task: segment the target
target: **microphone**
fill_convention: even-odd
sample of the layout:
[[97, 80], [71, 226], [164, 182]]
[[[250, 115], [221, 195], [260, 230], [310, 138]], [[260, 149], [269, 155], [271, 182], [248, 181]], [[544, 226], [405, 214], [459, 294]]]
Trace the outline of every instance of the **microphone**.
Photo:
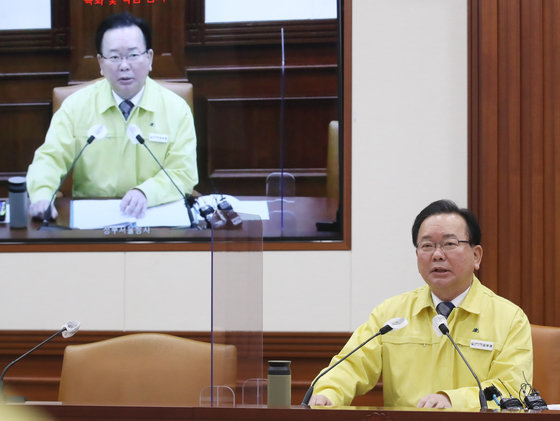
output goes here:
[[130, 124], [127, 129], [127, 134], [131, 143], [134, 144], [142, 144], [150, 154], [155, 161], [168, 178], [184, 200], [184, 204], [186, 208], [190, 223], [190, 228], [193, 228], [195, 225], [194, 217], [193, 216], [190, 201], [191, 194], [184, 194], [171, 177], [147, 145], [144, 139], [138, 126], [134, 124]]
[[57, 191], [59, 190], [69, 174], [73, 169], [75, 165], [87, 146], [92, 143], [96, 139], [103, 139], [107, 134], [107, 127], [101, 124], [96, 124], [89, 129], [88, 133], [88, 137], [84, 145], [72, 163], [70, 167], [64, 176], [61, 180], [58, 186], [54, 191], [48, 206], [45, 211], [43, 220], [42, 224], [38, 229], [45, 229], [49, 228], [58, 229], [63, 228], [68, 229], [67, 227], [63, 227], [57, 226], [53, 227], [49, 227], [49, 221], [52, 216], [52, 209]]
[[386, 322], [386, 324], [381, 328], [375, 334], [365, 341], [359, 345], [335, 364], [330, 367], [317, 376], [307, 391], [302, 401], [301, 406], [309, 407], [308, 403], [313, 393], [314, 387], [316, 383], [319, 379], [337, 366], [373, 339], [380, 335], [383, 335], [387, 333], [392, 330], [398, 330], [404, 327], [408, 324], [408, 320], [404, 318], [393, 318]]
[[449, 329], [447, 325], [447, 319], [442, 315], [438, 314], [433, 318], [432, 322], [432, 326], [437, 336], [439, 337], [443, 334], [447, 336], [465, 363], [475, 379], [478, 385], [479, 391], [479, 398], [481, 409], [487, 409], [487, 401], [479, 379], [456, 344], [451, 337], [449, 333]]
[[4, 377], [8, 369], [25, 357], [34, 351], [53, 339], [57, 336], [61, 334], [64, 338], [68, 338], [74, 335], [79, 329], [80, 325], [79, 321], [72, 320], [67, 322], [55, 333], [48, 338], [25, 353], [10, 363], [5, 367], [0, 375], [0, 402], [4, 402], [6, 398], [4, 394]]

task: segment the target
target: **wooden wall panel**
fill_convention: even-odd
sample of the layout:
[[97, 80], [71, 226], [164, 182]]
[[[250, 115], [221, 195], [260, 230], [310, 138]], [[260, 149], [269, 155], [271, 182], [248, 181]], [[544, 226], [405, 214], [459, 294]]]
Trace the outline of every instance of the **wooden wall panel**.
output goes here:
[[[214, 187], [224, 191], [241, 193], [237, 184], [239, 178], [250, 178], [261, 186], [259, 194], [264, 194], [265, 178], [271, 172], [280, 170], [282, 153], [285, 169], [296, 176], [296, 193], [300, 184], [305, 184], [305, 178], [321, 178], [321, 183], [325, 184], [326, 172], [328, 125], [330, 121], [337, 119], [335, 97], [312, 98], [285, 98], [285, 141], [282, 149], [280, 137], [280, 98], [231, 98], [209, 99], [206, 107], [207, 153], [207, 171]], [[315, 195], [324, 195], [324, 189], [317, 189]], [[199, 150], [204, 146], [200, 145]]]
[[[338, 353], [351, 334], [342, 332], [334, 333], [300, 332], [271, 332], [263, 335], [263, 377], [266, 377], [267, 361], [277, 359], [292, 361], [292, 404], [299, 404], [311, 382], [321, 369], [327, 366], [332, 356]], [[69, 340], [58, 337], [16, 364], [6, 373], [5, 384], [9, 395], [23, 396], [28, 400], [42, 400], [53, 401], [57, 400], [63, 352], [66, 345], [90, 343], [134, 332], [88, 331], [81, 331]], [[4, 367], [9, 363], [48, 337], [53, 332], [35, 331], [0, 331], [0, 367]], [[369, 393], [354, 400], [355, 405], [382, 406], [382, 387], [381, 382]], [[209, 342], [209, 332], [168, 332], [174, 335]]]
[[[544, 65], [543, 77], [546, 82], [546, 89], [544, 89], [544, 159], [545, 183], [544, 194], [546, 198], [544, 213], [546, 232], [544, 243], [544, 267], [543, 306], [547, 309], [544, 313], [543, 323], [560, 325], [560, 310], [557, 304], [560, 300], [560, 289], [558, 282], [560, 271], [560, 260], [557, 255], [560, 250], [560, 224], [557, 220], [560, 207], [560, 80], [560, 54], [546, 54], [543, 59]], [[543, 32], [544, 38], [543, 47], [544, 51], [560, 52], [560, 32], [558, 28], [558, 22], [560, 18], [560, 1], [544, 1], [543, 6]]]
[[[10, 150], [11, 154], [2, 154], [0, 157], [0, 166], [3, 172], [16, 172], [31, 161], [35, 149], [42, 144], [43, 139], [35, 137], [33, 131], [29, 128], [38, 128], [45, 131], [48, 127], [50, 121], [51, 111], [51, 102], [45, 102], [43, 103], [15, 104], [0, 104], [0, 125], [5, 128], [2, 138], [2, 148], [5, 150]], [[24, 142], [19, 141], [22, 138]]]
[[[280, 116], [279, 103], [281, 72], [279, 66], [270, 64], [248, 67], [240, 66], [234, 68], [221, 65], [195, 65], [187, 68], [187, 74], [195, 89], [195, 117], [198, 139], [199, 191], [225, 191], [232, 194], [264, 194], [265, 178], [271, 169], [279, 166], [279, 146], [274, 147], [270, 142], [279, 141]], [[326, 155], [328, 122], [338, 118], [338, 102], [336, 65], [292, 65], [286, 69], [286, 143], [293, 150], [288, 150], [286, 156], [291, 156], [295, 162], [284, 164], [301, 175], [298, 184], [298, 195], [323, 196], [326, 190]], [[244, 62], [248, 50], [253, 50], [253, 55], [268, 57], [268, 47], [243, 48], [240, 60]], [[212, 155], [229, 160], [227, 164], [216, 163]], [[209, 60], [207, 53], [202, 57], [195, 54], [195, 60]], [[224, 150], [221, 145], [236, 145], [235, 149]], [[298, 53], [310, 55], [311, 51], [297, 49]]]
[[4, 198], [7, 194], [7, 179], [14, 174], [23, 175], [32, 159], [35, 149], [42, 144], [52, 115], [52, 87], [68, 84], [68, 72], [39, 72], [37, 73], [5, 73], [0, 75], [0, 123], [4, 129], [4, 135], [1, 140], [4, 153], [0, 154], [0, 195]]
[[154, 62], [152, 76], [160, 78], [183, 78], [185, 62], [184, 48], [185, 42], [184, 34], [185, 20], [185, 1], [171, 1], [164, 3], [157, 2], [150, 4], [144, 2], [129, 5], [119, 1], [116, 6], [106, 5], [102, 7], [86, 4], [82, 1], [72, 1], [70, 5], [70, 14], [71, 18], [70, 35], [72, 49], [71, 76], [72, 80], [89, 80], [99, 77], [99, 68], [96, 57], [96, 52], [94, 39], [96, 30], [101, 21], [107, 16], [119, 12], [128, 11], [132, 14], [145, 20], [151, 25], [154, 54]]
[[479, 217], [483, 234], [484, 257], [480, 272], [481, 279], [494, 290], [522, 307], [532, 323], [560, 325], [560, 313], [555, 309], [559, 294], [560, 267], [557, 255], [560, 251], [560, 231], [556, 223], [560, 209], [560, 157], [558, 153], [560, 110], [559, 66], [560, 62], [560, 35], [556, 23], [560, 17], [560, 0], [470, 0], [470, 89], [469, 132], [470, 168], [470, 205]]

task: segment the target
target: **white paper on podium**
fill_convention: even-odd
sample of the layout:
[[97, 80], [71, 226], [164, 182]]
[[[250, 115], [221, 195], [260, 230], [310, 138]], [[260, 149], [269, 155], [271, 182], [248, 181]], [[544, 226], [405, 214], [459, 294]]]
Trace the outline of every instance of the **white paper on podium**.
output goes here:
[[120, 202], [119, 198], [114, 200], [73, 200], [71, 203], [71, 211], [70, 226], [74, 229], [101, 229], [110, 226], [132, 224], [140, 227], [154, 227], [189, 226], [190, 222], [183, 200], [149, 208], [148, 208], [143, 218], [136, 218], [125, 215], [121, 212], [119, 206]]
[[[188, 216], [183, 200], [148, 208], [143, 218], [135, 218], [122, 214], [119, 207], [120, 199], [112, 200], [72, 200], [71, 207], [70, 227], [74, 229], [99, 229], [119, 225], [134, 225], [140, 227], [178, 227], [191, 225]], [[269, 219], [267, 201], [240, 201], [232, 196], [212, 195], [199, 198], [198, 202], [202, 204], [208, 204], [215, 208], [217, 204], [216, 200], [224, 198], [230, 203], [236, 212], [257, 215], [262, 219]], [[195, 218], [201, 218], [194, 211]]]

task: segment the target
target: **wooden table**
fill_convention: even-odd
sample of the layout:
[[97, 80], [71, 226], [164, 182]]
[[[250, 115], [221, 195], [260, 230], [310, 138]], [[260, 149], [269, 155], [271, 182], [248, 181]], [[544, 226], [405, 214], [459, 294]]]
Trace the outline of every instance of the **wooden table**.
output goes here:
[[381, 421], [500, 421], [506, 420], [525, 421], [560, 419], [560, 411], [524, 412], [495, 412], [491, 411], [483, 412], [476, 411], [468, 412], [461, 412], [450, 410], [416, 410], [409, 408], [402, 409], [375, 407], [346, 407], [335, 409], [310, 409], [295, 407], [285, 409], [260, 407], [232, 408], [174, 407], [109, 406], [46, 405], [45, 405], [38, 403], [30, 406], [44, 414], [40, 419], [61, 421], [72, 420], [100, 421], [105, 420], [125, 420], [162, 421], [166, 420], [213, 421], [254, 421], [258, 420], [275, 421], [352, 421], [356, 420]]
[[[132, 233], [126, 231], [114, 232], [114, 230], [40, 230], [40, 221], [30, 220], [26, 229], [11, 229], [8, 224], [0, 224], [0, 246], [7, 244], [109, 243], [184, 242], [201, 242], [208, 243], [210, 236], [210, 229], [197, 230], [182, 228], [151, 228], [140, 233], [136, 232]], [[337, 207], [336, 201], [325, 197], [292, 197], [286, 199], [284, 207], [284, 229], [281, 229], [279, 213], [274, 211], [280, 208], [278, 202], [269, 201], [268, 205], [271, 219], [262, 221], [262, 235], [265, 240], [275, 241], [290, 240], [302, 241], [309, 240], [336, 240], [342, 238], [338, 232], [322, 232], [317, 230], [316, 221], [330, 221], [335, 219]], [[69, 210], [71, 200], [63, 198], [56, 201], [57, 208], [59, 213], [56, 223], [62, 226], [69, 226], [70, 214]], [[254, 232], [241, 229], [233, 232], [232, 237], [238, 236], [242, 238], [249, 236], [254, 236]], [[269, 197], [239, 197], [240, 200], [270, 200]]]

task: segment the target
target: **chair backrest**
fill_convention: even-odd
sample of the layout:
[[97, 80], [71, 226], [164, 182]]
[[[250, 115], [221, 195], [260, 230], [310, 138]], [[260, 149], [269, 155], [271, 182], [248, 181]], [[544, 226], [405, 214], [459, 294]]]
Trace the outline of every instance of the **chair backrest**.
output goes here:
[[[67, 346], [64, 353], [59, 392], [59, 400], [67, 404], [132, 405], [169, 405], [198, 406], [200, 391], [210, 386], [210, 352], [211, 344], [159, 333], [137, 333], [88, 344]], [[225, 385], [234, 388], [237, 374], [237, 351], [234, 345], [214, 344], [214, 385]]]
[[339, 200], [339, 125], [338, 121], [330, 121], [328, 128], [328, 138], [327, 161], [327, 197], [333, 198]]
[[560, 328], [558, 327], [535, 325], [531, 325], [533, 348], [533, 387], [538, 390], [545, 401], [549, 404], [560, 404], [560, 382], [558, 378], [560, 371]]
[[[185, 100], [194, 114], [193, 99], [193, 86], [191, 83], [181, 82], [173, 82], [156, 79], [154, 80], [164, 87], [174, 92]], [[53, 88], [53, 113], [59, 109], [64, 99], [71, 94], [84, 87], [101, 79], [96, 79], [82, 83], [60, 87]]]

